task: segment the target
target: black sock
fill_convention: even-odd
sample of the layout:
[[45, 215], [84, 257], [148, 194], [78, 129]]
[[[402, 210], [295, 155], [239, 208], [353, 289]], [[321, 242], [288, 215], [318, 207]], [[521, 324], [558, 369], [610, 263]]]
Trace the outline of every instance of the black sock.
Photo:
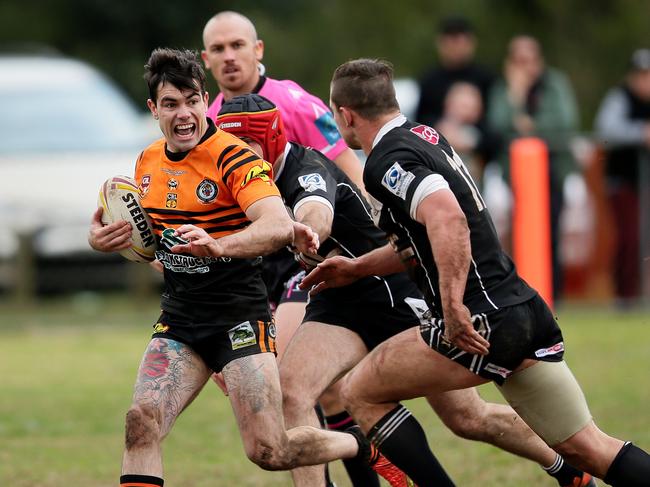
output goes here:
[[[379, 478], [376, 472], [364, 461], [361, 458], [356, 457], [341, 460], [352, 483], [353, 487], [380, 487]], [[356, 425], [352, 417], [345, 411], [340, 413], [326, 417], [327, 428], [331, 430], [340, 431], [344, 431], [349, 428]]]
[[145, 475], [128, 474], [120, 476], [120, 487], [163, 487], [164, 481], [163, 479], [158, 477]]
[[368, 435], [368, 439], [380, 450], [383, 455], [412, 479], [418, 487], [453, 487], [454, 484], [429, 448], [424, 430], [418, 422], [404, 406], [399, 405], [374, 424]]
[[556, 479], [561, 487], [566, 486], [572, 486], [575, 478], [582, 479], [584, 472], [565, 462], [563, 458], [558, 454], [554, 463], [548, 467], [542, 467], [548, 474]]
[[615, 487], [648, 487], [650, 484], [650, 454], [628, 442], [621, 449], [610, 466], [604, 480], [607, 483]]

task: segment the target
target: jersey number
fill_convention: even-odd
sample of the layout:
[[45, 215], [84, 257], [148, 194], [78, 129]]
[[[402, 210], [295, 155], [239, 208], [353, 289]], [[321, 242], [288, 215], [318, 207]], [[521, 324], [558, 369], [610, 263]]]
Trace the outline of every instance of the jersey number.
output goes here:
[[453, 153], [453, 158], [450, 157], [445, 153], [446, 158], [450, 165], [463, 179], [468, 186], [476, 204], [479, 212], [485, 209], [486, 205], [464, 163], [455, 151]]

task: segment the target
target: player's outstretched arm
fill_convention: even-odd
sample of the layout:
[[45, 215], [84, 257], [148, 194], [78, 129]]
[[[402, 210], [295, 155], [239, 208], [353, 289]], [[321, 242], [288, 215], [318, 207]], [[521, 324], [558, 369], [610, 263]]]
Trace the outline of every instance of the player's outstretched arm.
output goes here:
[[390, 245], [386, 245], [354, 259], [338, 256], [328, 258], [316, 266], [303, 280], [299, 286], [302, 289], [311, 289], [310, 294], [316, 294], [324, 289], [348, 285], [365, 276], [393, 274], [404, 270], [402, 262]]
[[246, 214], [252, 223], [242, 231], [216, 239], [213, 238], [202, 229], [193, 225], [184, 225], [176, 229], [176, 235], [184, 239], [189, 243], [174, 246], [171, 250], [176, 253], [190, 253], [197, 256], [248, 258], [266, 255], [294, 242], [309, 251], [317, 247], [316, 238], [311, 230], [307, 227], [295, 232], [294, 223], [289, 216], [281, 199], [277, 196], [268, 196], [257, 201], [249, 206], [246, 210]]
[[88, 238], [89, 245], [96, 250], [104, 252], [111, 252], [123, 250], [129, 248], [131, 244], [130, 240], [132, 232], [132, 228], [130, 224], [124, 220], [115, 222], [105, 226], [100, 219], [103, 212], [103, 208], [99, 207], [93, 214], [90, 226]]

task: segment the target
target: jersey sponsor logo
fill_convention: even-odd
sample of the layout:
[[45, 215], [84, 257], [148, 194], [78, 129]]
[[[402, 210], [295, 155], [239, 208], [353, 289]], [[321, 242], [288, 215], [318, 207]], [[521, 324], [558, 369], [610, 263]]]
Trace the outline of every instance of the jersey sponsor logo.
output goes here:
[[168, 181], [167, 185], [169, 190], [172, 191], [174, 191], [178, 189], [179, 184], [178, 180], [174, 178], [170, 178]]
[[170, 328], [170, 326], [159, 322], [154, 325], [154, 332], [157, 333], [166, 333]]
[[437, 145], [439, 140], [439, 135], [436, 130], [428, 126], [424, 125], [418, 125], [418, 126], [411, 128], [410, 131], [419, 137], [428, 142], [434, 145]]
[[308, 192], [312, 192], [317, 190], [326, 191], [326, 183], [320, 174], [316, 173], [311, 173], [311, 174], [299, 176], [298, 181], [302, 188], [303, 188]]
[[560, 342], [548, 348], [540, 349], [535, 351], [535, 357], [539, 358], [551, 355], [555, 355], [564, 352], [564, 346], [563, 342]]
[[201, 203], [207, 204], [212, 202], [216, 199], [218, 192], [218, 187], [216, 183], [208, 178], [204, 178], [198, 185], [196, 190], [196, 194]]
[[433, 317], [431, 310], [423, 299], [410, 297], [405, 297], [404, 301], [412, 310], [419, 320], [421, 324], [426, 324], [430, 323]]
[[507, 378], [512, 372], [512, 371], [504, 367], [496, 365], [492, 363], [488, 363], [484, 368], [485, 371], [498, 375], [504, 378]]
[[332, 145], [339, 141], [341, 137], [331, 112], [327, 111], [318, 116], [314, 122], [319, 131], [330, 145]]
[[246, 175], [241, 185], [242, 188], [248, 184], [251, 181], [255, 179], [259, 179], [265, 182], [270, 182], [271, 180], [269, 174], [271, 174], [271, 167], [269, 163], [263, 160], [261, 166], [255, 166], [250, 169]]
[[161, 170], [166, 173], [172, 176], [179, 176], [186, 173], [186, 171], [184, 170], [175, 170], [166, 168], [162, 168]]
[[204, 274], [210, 272], [209, 264], [217, 262], [229, 262], [232, 258], [224, 257], [217, 258], [211, 257], [198, 257], [171, 253], [159, 250], [155, 252], [156, 260], [157, 258], [167, 270], [178, 273], [195, 274]]
[[395, 162], [384, 175], [382, 179], [382, 185], [388, 189], [392, 193], [405, 200], [408, 188], [415, 177], [412, 173], [403, 169], [398, 162]]
[[151, 174], [147, 174], [142, 176], [141, 181], [139, 187], [140, 196], [143, 197], [148, 193], [150, 187], [151, 179]]
[[166, 228], [161, 235], [161, 244], [167, 245], [166, 246], [171, 249], [175, 245], [184, 245], [189, 243], [189, 241], [177, 235], [175, 229], [171, 228]]
[[246, 321], [234, 327], [227, 332], [231, 341], [232, 349], [235, 350], [257, 344], [257, 339], [250, 322]]
[[268, 334], [270, 338], [275, 339], [276, 337], [276, 327], [274, 323], [272, 322], [270, 322], [268, 328]]
[[178, 195], [175, 193], [167, 193], [166, 198], [166, 202], [165, 204], [166, 208], [176, 208], [178, 203]]
[[221, 122], [218, 126], [219, 129], [236, 128], [241, 128], [242, 124], [239, 120], [235, 122]]

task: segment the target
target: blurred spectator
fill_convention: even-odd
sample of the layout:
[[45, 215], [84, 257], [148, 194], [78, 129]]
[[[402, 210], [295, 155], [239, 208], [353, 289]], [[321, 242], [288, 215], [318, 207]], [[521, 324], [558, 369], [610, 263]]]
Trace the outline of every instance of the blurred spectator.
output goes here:
[[439, 120], [434, 127], [441, 132], [459, 154], [468, 168], [475, 181], [480, 182], [482, 177], [483, 168], [491, 160], [499, 146], [499, 138], [495, 133], [487, 130], [484, 120], [484, 106], [480, 91], [475, 85], [467, 82], [456, 82], [450, 88], [444, 100], [444, 110]]
[[517, 138], [532, 136], [541, 138], [548, 146], [550, 162], [551, 237], [553, 268], [553, 280], [554, 296], [560, 296], [562, 287], [562, 276], [559, 258], [559, 219], [563, 205], [563, 186], [566, 176], [577, 169], [576, 162], [570, 150], [569, 144], [578, 126], [578, 113], [576, 99], [568, 78], [556, 69], [546, 66], [539, 42], [535, 38], [520, 34], [511, 39], [504, 64], [503, 78], [497, 81], [490, 92], [487, 116], [489, 126], [503, 137], [504, 143], [498, 159], [507, 177], [509, 165], [508, 152], [511, 141]]
[[622, 84], [609, 90], [601, 104], [596, 117], [595, 128], [597, 135], [604, 145], [606, 157], [606, 177], [608, 185], [610, 203], [614, 216], [617, 234], [614, 261], [615, 286], [617, 295], [621, 300], [625, 301], [640, 297], [640, 269], [641, 265], [640, 244], [640, 215], [639, 198], [642, 169], [647, 173], [650, 162], [650, 49], [638, 49], [632, 55], [628, 72]]
[[445, 97], [449, 89], [455, 82], [464, 81], [475, 85], [480, 91], [484, 106], [494, 75], [486, 68], [478, 64], [474, 60], [476, 41], [472, 25], [463, 17], [449, 17], [442, 20], [439, 26], [436, 41], [436, 47], [438, 54], [438, 64], [425, 73], [420, 81], [420, 98], [416, 114], [417, 121], [434, 127], [443, 114]]

